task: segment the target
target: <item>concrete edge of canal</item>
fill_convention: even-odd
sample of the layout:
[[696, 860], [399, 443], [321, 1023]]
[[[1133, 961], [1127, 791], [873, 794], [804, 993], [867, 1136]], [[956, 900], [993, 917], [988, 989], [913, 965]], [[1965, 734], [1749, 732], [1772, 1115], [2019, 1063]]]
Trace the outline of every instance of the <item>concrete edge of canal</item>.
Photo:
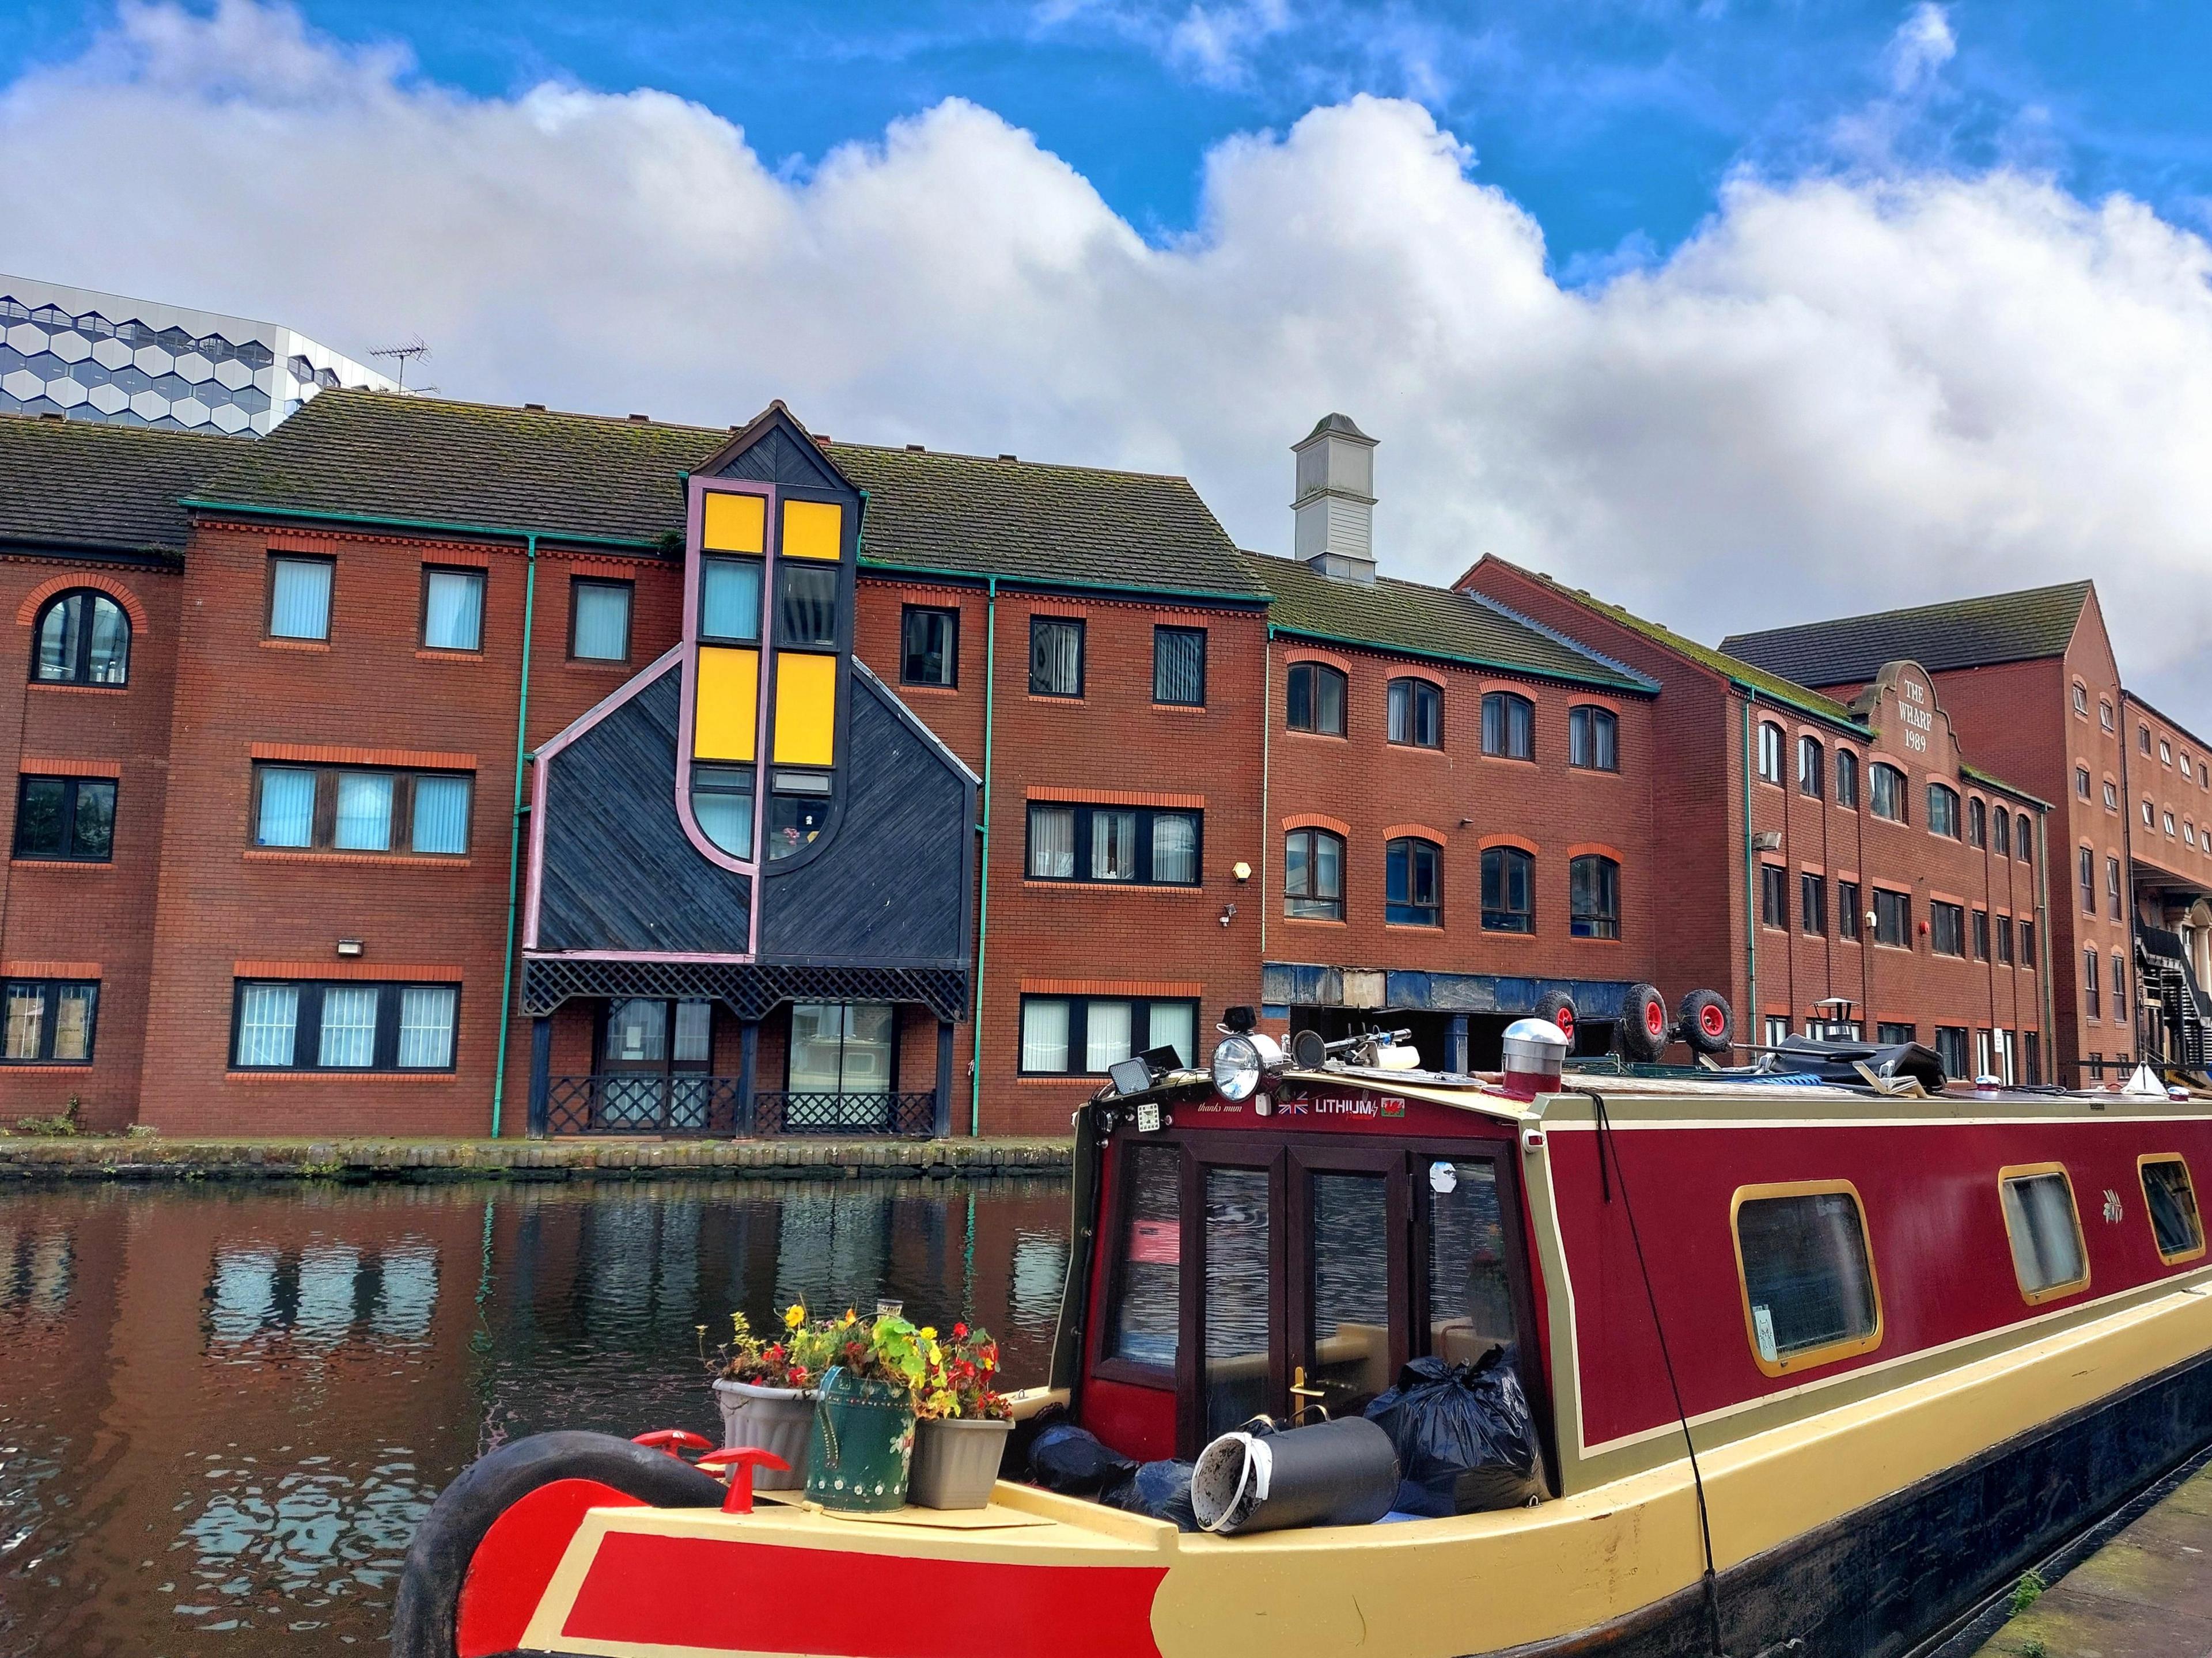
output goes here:
[[283, 1180], [386, 1181], [706, 1178], [794, 1179], [986, 1177], [1065, 1174], [1071, 1165], [1073, 1141], [1060, 1139], [682, 1140], [607, 1139], [221, 1139], [136, 1137], [28, 1138], [0, 1136], [0, 1183], [12, 1180], [224, 1181]]

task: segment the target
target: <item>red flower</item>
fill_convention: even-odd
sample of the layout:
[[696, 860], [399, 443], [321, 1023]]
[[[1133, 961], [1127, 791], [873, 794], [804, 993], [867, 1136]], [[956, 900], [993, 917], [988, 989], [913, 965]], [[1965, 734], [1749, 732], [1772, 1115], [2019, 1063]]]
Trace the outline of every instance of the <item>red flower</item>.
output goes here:
[[969, 1336], [969, 1327], [963, 1323], [956, 1323], [953, 1329], [953, 1334], [956, 1340], [963, 1340]]

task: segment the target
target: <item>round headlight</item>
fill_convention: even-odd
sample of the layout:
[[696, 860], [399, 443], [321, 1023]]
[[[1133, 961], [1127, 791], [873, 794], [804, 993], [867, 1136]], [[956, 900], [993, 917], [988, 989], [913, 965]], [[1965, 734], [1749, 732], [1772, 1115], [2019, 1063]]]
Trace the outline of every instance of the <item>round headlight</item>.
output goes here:
[[1231, 1035], [1218, 1044], [1212, 1057], [1212, 1075], [1217, 1091], [1227, 1101], [1241, 1102], [1249, 1097], [1257, 1088], [1262, 1072], [1261, 1057], [1255, 1042], [1246, 1035]]

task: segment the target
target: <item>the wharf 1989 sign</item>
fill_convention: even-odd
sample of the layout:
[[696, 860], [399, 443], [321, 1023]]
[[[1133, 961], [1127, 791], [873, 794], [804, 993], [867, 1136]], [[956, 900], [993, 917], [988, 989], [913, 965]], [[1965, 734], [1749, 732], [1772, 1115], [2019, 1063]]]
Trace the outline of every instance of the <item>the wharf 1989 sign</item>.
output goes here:
[[1916, 752], [1926, 752], [1933, 724], [1932, 713], [1927, 706], [1928, 694], [1926, 687], [1917, 680], [1905, 679], [1899, 682], [1899, 708], [1905, 729], [1903, 734], [1905, 749]]

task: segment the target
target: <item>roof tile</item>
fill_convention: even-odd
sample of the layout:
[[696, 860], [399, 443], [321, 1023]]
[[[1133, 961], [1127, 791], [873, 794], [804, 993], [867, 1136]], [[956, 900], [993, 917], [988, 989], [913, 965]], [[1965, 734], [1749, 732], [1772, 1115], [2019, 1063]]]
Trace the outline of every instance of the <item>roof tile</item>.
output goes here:
[[1888, 660], [1910, 659], [1933, 671], [2061, 655], [2066, 651], [2093, 584], [2079, 581], [1735, 635], [1723, 641], [1723, 649], [1802, 684], [1841, 685], [1869, 682]]
[[182, 553], [190, 526], [179, 501], [205, 477], [250, 446], [248, 440], [222, 435], [84, 421], [54, 421], [31, 416], [0, 416], [0, 541], [118, 552]]

